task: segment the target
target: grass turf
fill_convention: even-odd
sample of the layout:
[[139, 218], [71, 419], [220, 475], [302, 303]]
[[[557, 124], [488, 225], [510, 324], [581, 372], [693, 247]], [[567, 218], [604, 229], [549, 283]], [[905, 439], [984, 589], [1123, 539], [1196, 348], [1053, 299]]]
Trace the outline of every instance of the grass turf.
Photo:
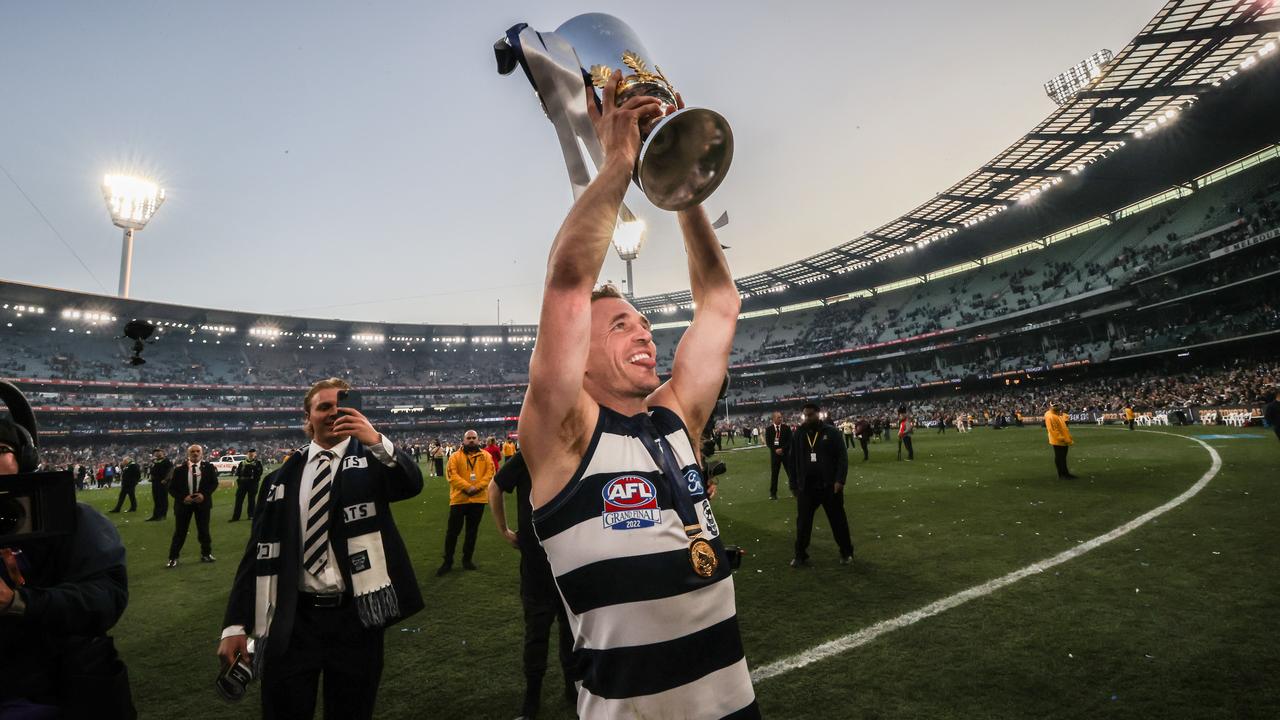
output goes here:
[[[1107, 717], [1224, 718], [1280, 716], [1279, 573], [1280, 449], [1270, 432], [1170, 429], [1175, 435], [1221, 434], [1233, 439], [1208, 440], [1222, 455], [1223, 469], [1198, 496], [1126, 536], [1038, 575], [815, 664], [757, 683], [756, 692], [766, 718], [1084, 718]], [[1079, 426], [1069, 463], [1080, 480], [1057, 481], [1042, 429], [976, 430], [969, 436], [920, 430], [915, 462], [895, 462], [896, 443], [873, 443], [869, 463], [853, 450], [846, 498], [857, 562], [841, 567], [824, 516], [817, 514], [810, 569], [788, 569], [795, 519], [792, 499], [768, 500], [768, 458], [759, 447], [723, 453], [730, 468], [715, 506], [725, 542], [742, 544], [750, 553], [735, 579], [739, 617], [749, 662], [754, 668], [912, 610], [1052, 555], [1102, 534], [1182, 493], [1208, 469], [1211, 458], [1201, 446], [1183, 437]], [[444, 481], [431, 477], [421, 496], [394, 506], [397, 522], [413, 555], [428, 608], [388, 632], [379, 718], [513, 718], [518, 712], [523, 686], [517, 557], [484, 517], [474, 572], [457, 571], [436, 579], [448, 506]], [[128, 548], [131, 605], [113, 632], [130, 670], [137, 705], [143, 718], [239, 718], [259, 716], [257, 690], [240, 706], [225, 706], [211, 690], [226, 592], [249, 531], [248, 522], [228, 524], [234, 493], [224, 488], [214, 499], [212, 534], [217, 564], [200, 565], [194, 527], [177, 570], [163, 568], [173, 522], [141, 523], [150, 508], [149, 487], [141, 486], [139, 513], [113, 515]], [[542, 718], [573, 717], [556, 693], [561, 674], [550, 656]], [[82, 492], [81, 499], [104, 511], [114, 504], [116, 490]]]

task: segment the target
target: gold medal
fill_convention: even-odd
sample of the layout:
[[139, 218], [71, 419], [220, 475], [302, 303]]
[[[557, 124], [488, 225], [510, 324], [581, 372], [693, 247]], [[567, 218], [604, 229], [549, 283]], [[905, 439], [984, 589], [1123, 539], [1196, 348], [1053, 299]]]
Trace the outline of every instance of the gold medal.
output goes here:
[[706, 539], [698, 538], [692, 541], [689, 547], [690, 561], [694, 572], [701, 577], [708, 578], [714, 574], [718, 567], [719, 559], [712, 545]]

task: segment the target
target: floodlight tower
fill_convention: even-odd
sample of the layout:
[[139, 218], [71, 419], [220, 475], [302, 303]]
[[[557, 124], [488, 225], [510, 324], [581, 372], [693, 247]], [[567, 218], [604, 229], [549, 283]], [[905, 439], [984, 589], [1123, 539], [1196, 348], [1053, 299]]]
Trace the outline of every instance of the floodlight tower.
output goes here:
[[632, 267], [632, 261], [636, 259], [644, 242], [646, 233], [646, 227], [644, 222], [637, 217], [630, 220], [620, 220], [615, 227], [613, 238], [613, 244], [620, 258], [626, 262], [627, 297], [635, 298], [635, 294]]
[[113, 224], [124, 230], [118, 295], [123, 298], [129, 297], [134, 236], [134, 231], [143, 229], [165, 200], [165, 190], [155, 183], [144, 178], [109, 174], [104, 177], [102, 189]]

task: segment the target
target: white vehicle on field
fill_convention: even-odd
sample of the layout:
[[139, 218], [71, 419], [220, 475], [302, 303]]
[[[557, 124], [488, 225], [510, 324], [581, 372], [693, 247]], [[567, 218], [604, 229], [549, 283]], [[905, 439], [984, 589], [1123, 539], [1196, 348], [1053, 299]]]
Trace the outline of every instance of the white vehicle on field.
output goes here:
[[227, 454], [212, 460], [212, 463], [220, 475], [229, 474], [234, 474], [240, 464], [247, 456], [243, 454]]

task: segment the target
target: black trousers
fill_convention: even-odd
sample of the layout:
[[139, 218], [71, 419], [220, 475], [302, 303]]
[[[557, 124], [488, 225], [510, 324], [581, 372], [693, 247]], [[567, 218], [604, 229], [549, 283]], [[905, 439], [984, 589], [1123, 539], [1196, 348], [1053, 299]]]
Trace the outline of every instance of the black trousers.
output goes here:
[[197, 533], [202, 555], [211, 555], [210, 515], [211, 505], [207, 502], [191, 505], [180, 502], [174, 503], [175, 529], [169, 552], [169, 559], [177, 560], [187, 537], [191, 520], [194, 515], [197, 528]]
[[314, 716], [320, 679], [323, 673], [324, 719], [329, 720], [368, 720], [374, 717], [374, 707], [383, 667], [384, 629], [364, 629], [350, 597], [340, 608], [313, 608], [300, 597], [288, 646], [283, 655], [270, 657], [263, 670], [262, 685], [263, 719], [268, 720], [309, 720]]
[[1135, 428], [1136, 420], [1130, 420], [1126, 421], [1126, 423], [1128, 425], [1128, 429], [1132, 432]]
[[847, 517], [843, 502], [843, 492], [835, 493], [833, 488], [828, 486], [819, 488], [806, 488], [799, 493], [797, 507], [797, 533], [795, 547], [795, 559], [808, 560], [807, 549], [810, 543], [814, 517], [818, 508], [823, 507], [842, 557], [849, 557], [853, 555], [853, 549]]
[[854, 447], [854, 435], [850, 434], [845, 434], [843, 435], [845, 442], [845, 447], [850, 448]]
[[167, 517], [169, 506], [169, 496], [166, 485], [153, 480], [151, 486], [151, 490], [153, 502], [153, 509], [152, 518], [161, 519]]
[[444, 458], [433, 458], [434, 476], [440, 477], [444, 476]]
[[258, 492], [258, 482], [242, 482], [238, 481], [234, 508], [231, 520], [239, 520], [241, 516], [242, 503], [247, 499], [247, 504], [248, 518], [253, 518], [255, 509], [256, 496]]
[[1070, 474], [1067, 467], [1067, 454], [1070, 446], [1062, 445], [1053, 445], [1055, 464], [1059, 478], [1064, 478]]
[[452, 565], [455, 553], [458, 537], [462, 530], [465, 522], [466, 530], [462, 554], [464, 562], [472, 559], [476, 543], [479, 525], [486, 505], [482, 503], [463, 503], [451, 505], [447, 525], [444, 553], [444, 565]]
[[785, 464], [783, 456], [778, 455], [774, 452], [775, 448], [769, 448], [771, 461], [770, 466], [770, 497], [777, 497], [778, 493], [778, 487], [779, 469], [785, 470], [788, 480], [789, 486], [792, 484], [791, 479], [791, 469]]
[[869, 437], [865, 436], [860, 436], [858, 439], [862, 451], [864, 456], [864, 461], [869, 459], [869, 452], [868, 448], [869, 444]]
[[555, 587], [550, 567], [543, 556], [538, 563], [522, 557], [521, 568], [521, 600], [523, 608], [524, 630], [523, 668], [526, 679], [526, 691], [521, 715], [534, 717], [539, 711], [542, 684], [547, 668], [547, 659], [551, 626], [554, 621], [558, 624], [558, 657], [563, 673], [566, 691], [571, 688], [576, 677], [572, 655], [574, 641], [568, 622], [566, 612]]
[[136, 488], [136, 483], [126, 483], [121, 485], [121, 489], [118, 498], [114, 511], [116, 512], [120, 511], [126, 498], [126, 496], [130, 502], [129, 512], [137, 511], [137, 502], [135, 490]]
[[900, 438], [903, 446], [907, 451], [907, 456], [909, 460], [914, 458], [911, 435], [905, 435]]

